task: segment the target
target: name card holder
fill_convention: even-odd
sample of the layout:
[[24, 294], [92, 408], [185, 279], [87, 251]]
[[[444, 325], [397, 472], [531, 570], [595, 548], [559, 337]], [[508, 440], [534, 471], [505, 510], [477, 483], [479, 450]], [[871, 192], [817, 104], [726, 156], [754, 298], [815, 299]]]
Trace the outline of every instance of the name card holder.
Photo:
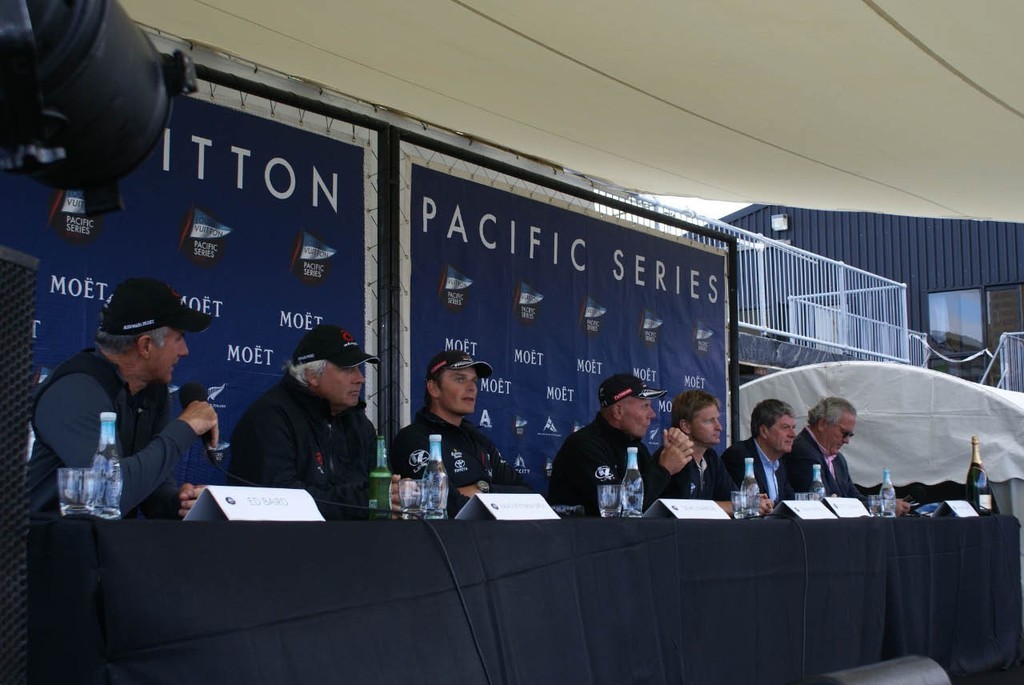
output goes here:
[[324, 521], [311, 496], [305, 489], [209, 485], [204, 489], [184, 519], [188, 521], [219, 521], [223, 520], [256, 521]]
[[728, 515], [715, 501], [694, 499], [659, 499], [652, 504], [644, 514], [644, 518], [708, 519], [721, 519], [730, 520]]
[[856, 498], [849, 498], [832, 496], [825, 498], [824, 503], [838, 518], [846, 518], [869, 517], [870, 514], [860, 500]]
[[944, 517], [948, 516], [959, 517], [977, 517], [978, 513], [969, 502], [962, 500], [945, 500], [932, 514], [933, 517]]
[[775, 508], [772, 513], [772, 516], [793, 517], [805, 520], [820, 519], [834, 519], [838, 517], [820, 501], [814, 500], [782, 500]]
[[530, 493], [504, 494], [494, 493], [478, 493], [471, 498], [458, 513], [455, 518], [461, 520], [537, 520], [560, 519], [540, 494]]

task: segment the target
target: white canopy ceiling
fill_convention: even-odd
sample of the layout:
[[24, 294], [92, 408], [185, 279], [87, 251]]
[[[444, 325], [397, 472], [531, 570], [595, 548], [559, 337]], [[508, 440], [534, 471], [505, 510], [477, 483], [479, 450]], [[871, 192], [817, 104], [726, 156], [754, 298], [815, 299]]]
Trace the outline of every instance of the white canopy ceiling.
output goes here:
[[789, 369], [745, 384], [740, 388], [739, 407], [744, 438], [749, 436], [749, 416], [755, 404], [771, 397], [789, 403], [797, 414], [798, 431], [804, 428], [808, 409], [824, 396], [840, 396], [851, 402], [859, 412], [853, 438], [844, 450], [854, 482], [866, 485], [880, 482], [883, 468], [889, 467], [897, 486], [913, 482], [932, 484], [945, 481], [964, 482], [970, 461], [971, 435], [979, 435], [983, 457], [990, 480], [1000, 482], [1024, 478], [1024, 395], [965, 381], [940, 372], [899, 364], [872, 362], [835, 362]]
[[121, 0], [135, 21], [329, 88], [640, 192], [831, 209], [851, 209], [915, 215], [1024, 220], [1024, 53], [1018, 43], [1024, 24], [1024, 4], [1016, 0], [675, 0], [556, 2], [549, 0], [273, 0]]

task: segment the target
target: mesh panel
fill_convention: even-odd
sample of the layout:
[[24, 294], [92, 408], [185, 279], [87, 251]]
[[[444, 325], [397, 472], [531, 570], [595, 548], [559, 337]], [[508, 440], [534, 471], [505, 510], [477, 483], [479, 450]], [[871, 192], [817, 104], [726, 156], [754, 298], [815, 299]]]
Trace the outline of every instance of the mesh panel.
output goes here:
[[0, 463], [0, 491], [7, 493], [11, 500], [0, 509], [0, 685], [26, 682], [26, 544], [28, 525], [28, 507], [25, 487], [28, 413], [31, 372], [31, 345], [35, 291], [35, 260], [0, 246], [0, 375]]

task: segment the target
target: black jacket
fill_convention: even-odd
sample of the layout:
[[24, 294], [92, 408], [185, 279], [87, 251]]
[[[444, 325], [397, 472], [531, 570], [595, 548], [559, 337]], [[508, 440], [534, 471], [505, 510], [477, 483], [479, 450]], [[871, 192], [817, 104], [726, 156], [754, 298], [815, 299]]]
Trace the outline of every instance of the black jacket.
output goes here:
[[661, 496], [669, 482], [670, 473], [654, 460], [641, 440], [612, 427], [599, 412], [593, 421], [568, 437], [555, 455], [549, 487], [548, 501], [552, 504], [583, 505], [589, 515], [598, 515], [596, 487], [599, 483], [620, 483], [625, 475], [627, 447], [638, 447], [638, 465], [644, 484], [644, 510]]
[[115, 365], [98, 351], [85, 350], [61, 364], [38, 390], [33, 402], [32, 422], [36, 438], [28, 466], [27, 483], [31, 511], [58, 511], [56, 472], [59, 467], [90, 467], [99, 440], [101, 411], [117, 412], [116, 428], [123, 482], [121, 502], [122, 516], [132, 519], [140, 509], [147, 518], [176, 518], [179, 507], [178, 491], [173, 472], [174, 467], [196, 438], [189, 424], [172, 417], [167, 385], [153, 382], [133, 395]]
[[458, 492], [457, 488], [486, 480], [491, 486], [491, 491], [500, 493], [530, 492], [521, 475], [504, 460], [495, 444], [469, 421], [464, 419], [458, 427], [429, 412], [425, 407], [418, 411], [412, 423], [400, 430], [393, 441], [389, 456], [392, 471], [403, 477], [420, 478], [429, 456], [429, 434], [441, 434], [442, 458], [449, 482], [448, 515], [453, 518], [469, 499]]
[[[376, 431], [365, 415], [363, 403], [332, 416], [328, 402], [317, 396], [286, 373], [282, 380], [249, 406], [236, 427], [232, 439], [232, 456], [228, 472], [238, 479], [269, 487], [303, 488], [311, 494], [325, 519], [367, 518], [366, 512], [359, 509], [368, 505], [369, 472], [376, 463]], [[356, 506], [347, 508], [336, 503]]]
[[806, 427], [804, 428], [794, 442], [792, 450], [789, 454], [783, 456], [782, 460], [785, 465], [794, 488], [800, 491], [809, 491], [813, 476], [813, 465], [819, 463], [826, 496], [850, 497], [865, 501], [866, 497], [862, 495], [853, 483], [845, 457], [840, 452], [832, 463], [836, 474], [833, 478], [821, 449]]
[[[737, 484], [742, 484], [745, 468], [745, 458], [752, 458], [755, 476], [761, 493], [769, 493], [765, 470], [753, 438], [749, 438], [734, 444], [723, 453], [722, 459], [730, 475]], [[774, 501], [774, 505], [783, 500], [791, 500], [795, 498], [795, 491], [789, 481], [784, 460], [780, 458], [779, 467], [776, 471], [777, 497]]]
[[[698, 499], [731, 502], [731, 492], [738, 489], [722, 460], [713, 449], [706, 449], [703, 458], [707, 465], [702, 477], [696, 461], [692, 460], [679, 472], [671, 476], [669, 483], [659, 497], [668, 499]], [[653, 460], [658, 460], [662, 447], [653, 454]]]

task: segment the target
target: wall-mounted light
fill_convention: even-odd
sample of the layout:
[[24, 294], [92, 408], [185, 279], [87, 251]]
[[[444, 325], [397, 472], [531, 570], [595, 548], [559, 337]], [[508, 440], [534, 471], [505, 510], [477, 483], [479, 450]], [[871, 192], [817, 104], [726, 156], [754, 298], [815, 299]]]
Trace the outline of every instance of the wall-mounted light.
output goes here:
[[770, 223], [772, 231], [779, 232], [788, 230], [788, 215], [784, 214], [773, 214], [771, 217]]

